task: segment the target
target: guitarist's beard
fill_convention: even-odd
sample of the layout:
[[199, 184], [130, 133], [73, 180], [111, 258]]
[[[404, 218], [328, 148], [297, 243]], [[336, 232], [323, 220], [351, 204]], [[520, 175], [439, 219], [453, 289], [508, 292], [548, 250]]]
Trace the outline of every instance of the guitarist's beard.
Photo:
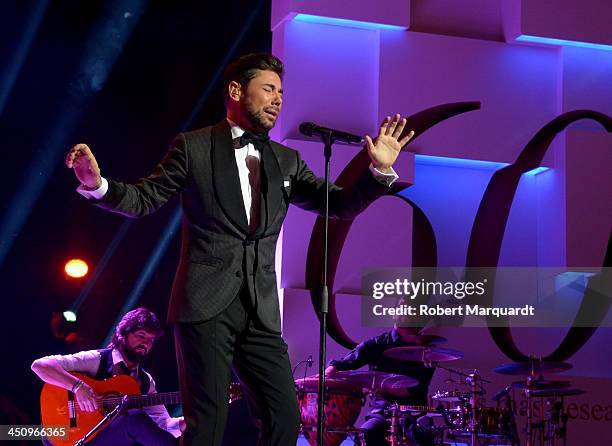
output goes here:
[[148, 353], [146, 348], [142, 349], [138, 349], [138, 345], [135, 349], [131, 348], [127, 343], [123, 344], [122, 353], [129, 362], [140, 364], [146, 358]]

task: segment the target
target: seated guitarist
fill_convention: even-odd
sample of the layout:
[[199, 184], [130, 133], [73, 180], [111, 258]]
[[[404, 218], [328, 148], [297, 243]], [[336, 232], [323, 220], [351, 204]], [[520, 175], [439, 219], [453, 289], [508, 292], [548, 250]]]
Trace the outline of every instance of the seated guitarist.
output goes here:
[[[70, 373], [77, 372], [101, 380], [123, 374], [129, 375], [139, 383], [142, 394], [155, 393], [155, 383], [151, 375], [142, 368], [141, 364], [150, 352], [157, 338], [161, 335], [162, 331], [159, 321], [154, 313], [145, 308], [138, 308], [125, 314], [117, 326], [110, 345], [106, 349], [83, 351], [75, 354], [47, 356], [34, 361], [31, 368], [45, 382], [72, 391], [82, 411], [91, 412], [99, 409], [98, 396], [90, 386]], [[90, 445], [111, 445], [115, 446], [156, 445], [162, 446], [179, 444], [177, 439], [185, 428], [183, 417], [174, 418], [170, 416], [164, 405], [157, 405], [129, 411], [119, 416], [87, 444]]]

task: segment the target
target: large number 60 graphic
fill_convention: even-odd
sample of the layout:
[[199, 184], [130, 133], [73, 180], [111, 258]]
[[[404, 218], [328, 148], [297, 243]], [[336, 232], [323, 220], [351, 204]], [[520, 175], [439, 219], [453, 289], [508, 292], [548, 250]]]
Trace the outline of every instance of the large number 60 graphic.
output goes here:
[[[504, 233], [515, 192], [522, 174], [539, 166], [554, 137], [572, 123], [582, 119], [591, 119], [601, 124], [608, 132], [612, 132], [612, 117], [590, 110], [578, 110], [562, 114], [545, 125], [527, 144], [514, 163], [495, 172], [489, 183], [481, 201], [472, 229], [466, 259], [467, 267], [497, 267]], [[352, 224], [352, 220], [331, 220], [329, 226], [330, 244], [329, 248], [328, 277], [330, 293], [328, 332], [335, 341], [347, 348], [352, 349], [356, 344], [344, 331], [338, 319], [333, 290], [335, 275], [343, 246]], [[437, 248], [435, 235], [429, 220], [419, 207], [398, 193], [410, 185], [396, 181], [389, 193], [405, 201], [413, 207], [413, 241], [412, 266], [437, 267]], [[310, 291], [314, 308], [318, 315], [323, 273], [320, 259], [322, 255], [323, 219], [319, 216], [313, 228], [308, 251], [306, 269], [306, 286]], [[441, 105], [424, 110], [407, 118], [411, 126], [404, 131], [414, 130], [415, 134], [411, 141], [438, 123], [453, 116], [481, 108], [479, 102], [461, 102]], [[598, 299], [592, 288], [602, 289], [606, 286], [609, 292], [611, 277], [606, 268], [612, 266], [612, 230], [601, 273], [590, 278], [582, 303], [575, 320], [579, 320], [583, 314], [600, 314], [602, 320], [610, 306], [610, 301]], [[576, 353], [596, 331], [596, 327], [572, 327], [558, 347], [544, 360], [563, 361]], [[509, 327], [489, 327], [490, 334], [502, 352], [514, 361], [524, 361], [530, 358], [519, 350], [513, 340]], [[340, 186], [351, 184], [367, 169], [370, 161], [365, 148], [355, 156], [338, 177], [336, 184]]]

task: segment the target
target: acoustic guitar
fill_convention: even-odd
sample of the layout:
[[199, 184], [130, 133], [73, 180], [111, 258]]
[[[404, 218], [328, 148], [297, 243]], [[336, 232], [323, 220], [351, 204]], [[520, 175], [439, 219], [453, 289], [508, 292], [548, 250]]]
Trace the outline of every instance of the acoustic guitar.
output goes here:
[[[77, 378], [81, 379], [87, 384], [100, 396], [99, 411], [89, 412], [81, 411], [74, 394], [70, 391], [57, 386], [46, 383], [43, 387], [40, 398], [41, 406], [41, 418], [43, 427], [50, 427], [65, 426], [68, 431], [68, 438], [57, 439], [49, 438], [48, 440], [55, 446], [72, 446], [86, 434], [103, 419], [105, 415], [117, 406], [125, 395], [129, 395], [123, 409], [125, 410], [165, 404], [177, 404], [181, 402], [179, 392], [140, 394], [140, 387], [136, 380], [127, 375], [119, 375], [100, 381], [79, 373], [73, 373]], [[230, 383], [230, 403], [240, 398], [242, 394], [240, 384]]]

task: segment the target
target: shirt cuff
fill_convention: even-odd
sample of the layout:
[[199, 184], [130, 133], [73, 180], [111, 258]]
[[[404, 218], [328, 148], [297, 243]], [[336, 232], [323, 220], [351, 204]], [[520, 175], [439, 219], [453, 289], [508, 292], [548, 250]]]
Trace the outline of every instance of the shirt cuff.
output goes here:
[[180, 429], [180, 421], [184, 419], [183, 417], [173, 417], [169, 418], [166, 426], [166, 430], [176, 438], [180, 437], [182, 435], [182, 431]]
[[107, 192], [109, 187], [108, 182], [104, 177], [101, 177], [101, 183], [100, 187], [94, 190], [89, 190], [85, 189], [83, 185], [81, 185], [76, 189], [79, 194], [88, 199], [92, 199], [99, 200], [104, 197]]
[[370, 163], [369, 168], [373, 175], [376, 180], [389, 187], [396, 181], [399, 177], [393, 168], [394, 167], [390, 167], [391, 173], [383, 173], [378, 170]]

